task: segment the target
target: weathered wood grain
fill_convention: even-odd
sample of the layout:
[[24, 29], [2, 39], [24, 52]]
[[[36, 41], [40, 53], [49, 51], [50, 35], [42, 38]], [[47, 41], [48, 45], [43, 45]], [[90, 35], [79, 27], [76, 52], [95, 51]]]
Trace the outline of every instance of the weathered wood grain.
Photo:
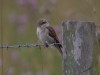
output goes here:
[[95, 34], [95, 24], [92, 22], [75, 21], [74, 21], [65, 21], [62, 23], [63, 27], [63, 75], [98, 75], [97, 66], [96, 67], [97, 62], [96, 53], [97, 49], [96, 51], [95, 46], [96, 42], [95, 37], [96, 39]]

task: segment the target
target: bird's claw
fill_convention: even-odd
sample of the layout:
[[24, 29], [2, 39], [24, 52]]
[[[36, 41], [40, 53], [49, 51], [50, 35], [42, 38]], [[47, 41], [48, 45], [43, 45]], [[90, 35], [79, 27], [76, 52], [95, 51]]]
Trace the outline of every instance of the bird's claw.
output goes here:
[[49, 47], [47, 43], [44, 44], [45, 47]]

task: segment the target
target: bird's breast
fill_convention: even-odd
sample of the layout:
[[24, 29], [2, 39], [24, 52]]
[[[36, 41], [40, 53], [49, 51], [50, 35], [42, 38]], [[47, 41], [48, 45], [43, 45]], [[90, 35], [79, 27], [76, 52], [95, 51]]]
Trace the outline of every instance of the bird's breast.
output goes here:
[[39, 28], [37, 28], [37, 32], [38, 38], [42, 41], [46, 41], [48, 37], [47, 34], [48, 36], [48, 31], [47, 30], [43, 30]]
[[48, 30], [47, 29], [43, 30], [39, 28], [37, 28], [37, 33], [39, 40], [41, 40], [44, 44], [45, 42], [49, 43], [49, 44], [54, 42], [53, 38], [51, 38], [48, 34]]

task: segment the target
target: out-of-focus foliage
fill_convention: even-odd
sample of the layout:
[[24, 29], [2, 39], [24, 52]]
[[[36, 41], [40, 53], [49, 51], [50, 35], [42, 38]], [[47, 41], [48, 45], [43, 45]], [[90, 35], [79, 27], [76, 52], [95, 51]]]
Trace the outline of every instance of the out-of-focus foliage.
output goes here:
[[[2, 32], [0, 32], [0, 39], [1, 39], [1, 35], [3, 38], [3, 44], [13, 45], [14, 44], [23, 44], [27, 43], [28, 44], [32, 43], [36, 43], [38, 40], [36, 36], [36, 32], [37, 20], [42, 17], [44, 17], [48, 19], [53, 27], [54, 27], [60, 40], [61, 40], [61, 24], [63, 20], [75, 20], [94, 21], [99, 27], [100, 21], [100, 1], [98, 0], [0, 0], [0, 3], [3, 5], [0, 5], [0, 14], [2, 18], [2, 20], [0, 17], [0, 23], [2, 21], [3, 29], [3, 37], [1, 34]], [[3, 54], [3, 64], [4, 74], [9, 75], [50, 75], [61, 75], [62, 73], [62, 60], [59, 54], [56, 49], [46, 48], [42, 47], [41, 50], [37, 47], [32, 47], [30, 48], [19, 48], [7, 49], [9, 50], [4, 49]], [[2, 75], [1, 72], [2, 67], [2, 63], [1, 48], [0, 51], [0, 75]], [[99, 59], [98, 63], [100, 63], [100, 56], [97, 58]], [[0, 44], [1, 44], [1, 40], [0, 40]], [[1, 23], [0, 26], [1, 28]], [[100, 69], [100, 64], [99, 67]], [[100, 52], [99, 53], [100, 55]]]

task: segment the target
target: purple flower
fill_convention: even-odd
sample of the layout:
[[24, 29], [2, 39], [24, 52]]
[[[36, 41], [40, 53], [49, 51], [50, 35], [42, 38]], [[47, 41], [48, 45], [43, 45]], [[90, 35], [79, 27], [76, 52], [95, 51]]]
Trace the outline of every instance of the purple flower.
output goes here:
[[30, 5], [34, 7], [38, 5], [37, 4], [36, 0], [27, 0], [29, 4], [32, 4]]
[[19, 25], [18, 28], [18, 32], [19, 34], [23, 34], [26, 29], [26, 26], [24, 25]]
[[11, 53], [11, 57], [13, 60], [17, 60], [18, 58], [18, 53], [16, 51], [12, 51]]
[[14, 68], [13, 67], [9, 67], [6, 72], [7, 75], [13, 75], [14, 71]]
[[20, 20], [17, 22], [21, 23], [25, 23], [29, 21], [29, 17], [26, 15], [24, 14], [20, 16], [18, 20]]
[[24, 5], [26, 2], [26, 0], [17, 0], [17, 3], [20, 5]]
[[36, 0], [17, 0], [17, 3], [22, 6], [25, 5], [30, 5], [34, 10], [37, 6], [37, 4]]
[[19, 22], [18, 29], [18, 33], [22, 34], [25, 30], [26, 28], [26, 24], [29, 20], [29, 17], [28, 16], [24, 14], [25, 15], [21, 15], [18, 19], [18, 24]]

